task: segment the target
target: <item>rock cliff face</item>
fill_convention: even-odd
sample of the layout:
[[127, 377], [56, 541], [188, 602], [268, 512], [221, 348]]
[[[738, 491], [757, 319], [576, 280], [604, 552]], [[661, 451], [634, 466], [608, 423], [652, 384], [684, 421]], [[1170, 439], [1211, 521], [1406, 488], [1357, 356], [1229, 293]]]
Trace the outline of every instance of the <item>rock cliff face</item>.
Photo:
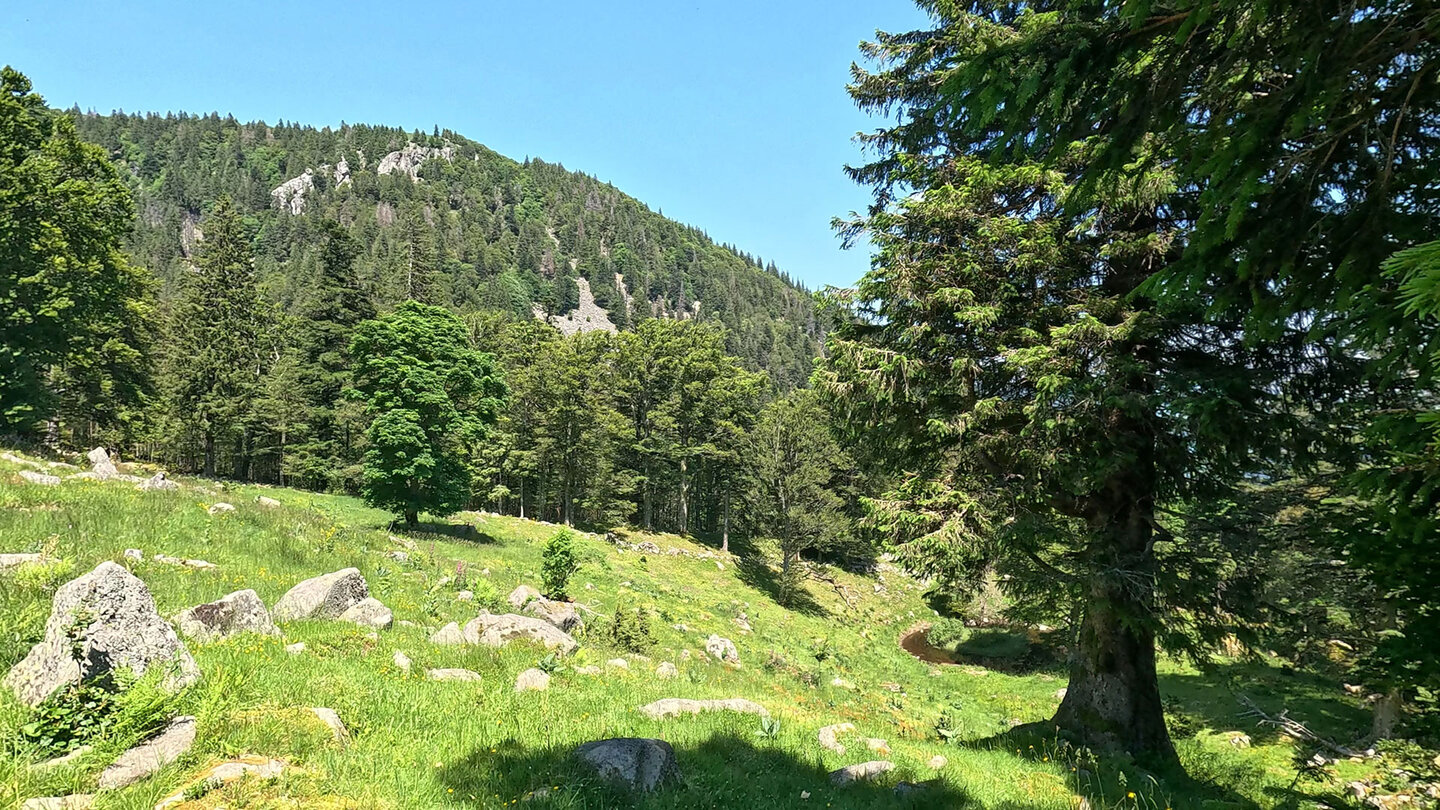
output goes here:
[[601, 331], [616, 332], [617, 328], [609, 317], [608, 312], [597, 304], [587, 279], [580, 277], [575, 279], [578, 288], [579, 302], [577, 309], [563, 316], [552, 316], [545, 318], [542, 311], [537, 310], [537, 317], [546, 320], [568, 336], [582, 332]]
[[381, 175], [402, 172], [409, 175], [412, 181], [419, 181], [418, 174], [421, 166], [428, 160], [439, 158], [448, 162], [453, 161], [456, 149], [448, 145], [440, 148], [424, 147], [409, 142], [403, 149], [389, 153], [381, 159], [376, 172]]
[[315, 188], [312, 170], [307, 169], [304, 173], [283, 183], [271, 191], [272, 202], [276, 207], [295, 215], [303, 213], [306, 195], [314, 192]]

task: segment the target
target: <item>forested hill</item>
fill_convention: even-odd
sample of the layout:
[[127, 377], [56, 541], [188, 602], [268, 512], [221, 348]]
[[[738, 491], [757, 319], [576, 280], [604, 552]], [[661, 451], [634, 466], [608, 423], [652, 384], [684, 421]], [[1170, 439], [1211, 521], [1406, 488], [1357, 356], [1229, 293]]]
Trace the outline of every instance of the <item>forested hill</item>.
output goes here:
[[130, 247], [135, 260], [169, 283], [190, 255], [203, 215], [222, 194], [233, 198], [252, 229], [257, 271], [272, 300], [291, 310], [315, 272], [320, 250], [319, 229], [327, 218], [340, 222], [363, 246], [356, 270], [382, 308], [410, 297], [467, 311], [500, 310], [528, 319], [542, 313], [564, 329], [626, 327], [647, 316], [716, 319], [728, 327], [728, 350], [785, 388], [805, 381], [822, 337], [809, 294], [771, 264], [710, 239], [703, 231], [669, 220], [606, 182], [534, 158], [519, 163], [448, 130], [426, 134], [376, 126], [344, 125], [336, 129], [287, 124], [241, 123], [228, 116], [89, 114], [71, 110], [82, 137], [107, 149], [131, 184], [136, 198], [137, 224]]

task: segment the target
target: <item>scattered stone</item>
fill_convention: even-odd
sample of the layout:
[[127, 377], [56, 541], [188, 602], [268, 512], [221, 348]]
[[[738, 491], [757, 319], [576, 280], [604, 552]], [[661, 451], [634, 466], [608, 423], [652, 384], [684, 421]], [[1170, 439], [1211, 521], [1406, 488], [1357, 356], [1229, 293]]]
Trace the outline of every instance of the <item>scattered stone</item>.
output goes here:
[[98, 785], [101, 790], [113, 790], [127, 786], [150, 776], [185, 753], [194, 743], [196, 728], [195, 717], [182, 716], [173, 719], [165, 730], [155, 738], [124, 753], [100, 774]]
[[91, 473], [97, 480], [108, 480], [119, 476], [119, 471], [106, 450], [102, 447], [93, 448], [86, 456], [92, 466]]
[[334, 710], [326, 707], [311, 707], [310, 711], [323, 723], [330, 729], [334, 741], [343, 745], [349, 741], [349, 733], [347, 728]]
[[297, 642], [285, 646], [284, 649], [286, 653], [293, 655], [299, 654], [305, 651], [307, 646], [305, 642]]
[[655, 670], [656, 676], [662, 679], [672, 679], [678, 676], [678, 668], [672, 663], [667, 661], [661, 663]]
[[63, 585], [55, 593], [43, 640], [5, 676], [4, 683], [23, 702], [33, 707], [62, 686], [88, 680], [122, 667], [139, 676], [153, 667], [174, 667], [163, 683], [169, 689], [180, 689], [199, 678], [199, 669], [172, 627], [157, 614], [153, 598], [145, 584], [117, 563], [106, 560], [89, 573]]
[[718, 571], [724, 571], [724, 567], [723, 563], [718, 560], [715, 560], [714, 563]]
[[638, 738], [618, 738], [587, 743], [576, 749], [575, 756], [595, 769], [602, 777], [622, 783], [634, 790], [650, 792], [667, 783], [680, 781], [681, 775], [672, 747], [662, 740]]
[[135, 562], [143, 562], [144, 558], [144, 554], [141, 549], [131, 548], [126, 550], [122, 553], [124, 558]]
[[61, 479], [57, 476], [51, 475], [30, 470], [21, 470], [18, 474], [21, 478], [30, 483], [46, 486], [56, 486], [61, 483]]
[[1233, 747], [1242, 749], [1251, 747], [1252, 741], [1250, 737], [1242, 732], [1235, 731], [1225, 733], [1229, 743]]
[[185, 788], [163, 799], [155, 806], [155, 810], [169, 810], [242, 778], [253, 778], [261, 780], [271, 780], [281, 775], [286, 767], [284, 763], [273, 759], [249, 755], [207, 767]]
[[227, 638], [245, 632], [274, 635], [278, 632], [263, 602], [252, 588], [232, 593], [213, 602], [196, 606], [186, 610], [174, 617], [173, 621], [183, 636], [206, 642]]
[[409, 561], [409, 556], [408, 552], [400, 550], [393, 550], [391, 551], [385, 552], [384, 557], [398, 562], [405, 563]]
[[429, 640], [432, 643], [442, 645], [461, 645], [465, 643], [465, 638], [458, 623], [452, 622], [443, 627], [431, 636]]
[[456, 597], [457, 601], [466, 602], [473, 601], [474, 595], [472, 591], [468, 590], [462, 590], [457, 593]]
[[214, 503], [207, 509], [207, 513], [212, 516], [234, 512], [235, 508], [232, 504], [221, 502]]
[[837, 676], [830, 681], [830, 686], [853, 691], [857, 688], [855, 686], [852, 682]]
[[212, 570], [219, 567], [215, 564], [204, 560], [196, 559], [185, 559], [162, 554], [156, 554], [152, 556], [153, 561], [175, 566], [193, 568], [203, 570]]
[[895, 769], [895, 763], [883, 760], [876, 760], [843, 767], [834, 771], [829, 774], [831, 781], [840, 787], [861, 781], [871, 781], [882, 774]]
[[584, 628], [584, 623], [575, 606], [571, 603], [551, 600], [540, 597], [531, 600], [520, 609], [522, 613], [545, 621], [565, 633], [572, 633]]
[[601, 670], [600, 667], [592, 665], [574, 667], [574, 671], [578, 674], [590, 676], [597, 676], [601, 674]]
[[514, 688], [516, 692], [533, 691], [543, 691], [549, 688], [551, 676], [547, 673], [537, 668], [531, 668], [519, 673]]
[[393, 625], [393, 614], [390, 609], [373, 597], [368, 597], [352, 606], [339, 616], [339, 620], [349, 622], [363, 626], [388, 629]]
[[[388, 539], [392, 542], [408, 550], [415, 550], [417, 546], [414, 541], [403, 537], [393, 535], [389, 535]], [[447, 577], [446, 580], [451, 579]]]
[[651, 703], [637, 709], [649, 719], [661, 719], [689, 714], [696, 715], [706, 712], [727, 711], [764, 716], [769, 716], [768, 710], [756, 703], [742, 698], [701, 700], [674, 698], [666, 698]]
[[74, 794], [62, 797], [55, 797], [37, 798], [26, 800], [21, 807], [21, 810], [90, 810], [94, 805], [93, 795], [85, 794]]
[[899, 798], [908, 798], [916, 796], [927, 791], [932, 787], [932, 783], [917, 783], [905, 781], [897, 783], [893, 793]]
[[871, 751], [886, 756], [891, 755], [891, 750], [886, 740], [878, 738], [868, 738], [866, 741], [867, 748]]
[[415, 622], [407, 620], [397, 620], [396, 624], [403, 627], [411, 628], [419, 626]]
[[542, 598], [540, 593], [534, 588], [530, 586], [522, 584], [514, 589], [507, 597], [507, 602], [512, 608], [519, 609], [523, 608], [526, 604], [532, 600]]
[[653, 542], [647, 540], [636, 545], [635, 549], [643, 553], [656, 554], [661, 553], [660, 548]]
[[1054, 693], [1054, 699], [1059, 701], [1063, 701], [1066, 696], [1068, 691], [1066, 687], [1062, 687]]
[[92, 751], [94, 746], [88, 745], [82, 745], [62, 756], [56, 757], [42, 762], [31, 764], [30, 769], [36, 771], [48, 771], [63, 767], [74, 763]]
[[290, 621], [309, 618], [320, 619], [337, 618], [369, 596], [368, 586], [362, 574], [356, 568], [349, 568], [336, 572], [305, 580], [290, 589], [276, 604], [273, 613], [275, 621]]
[[578, 649], [578, 643], [570, 636], [547, 622], [530, 617], [513, 614], [496, 615], [485, 613], [466, 623], [463, 629], [465, 643], [497, 647], [502, 647], [515, 640], [523, 640], [541, 643], [548, 649], [557, 650], [567, 655]]
[[629, 670], [629, 662], [623, 658], [615, 658], [606, 662], [607, 666], [608, 666], [624, 670]]
[[827, 726], [820, 728], [817, 735], [819, 744], [824, 748], [843, 755], [846, 749], [838, 740], [839, 735], [843, 734], [854, 733], [856, 729], [852, 723], [844, 722]]
[[927, 763], [928, 767], [935, 770], [943, 769], [948, 763], [947, 758], [942, 755], [937, 754], [930, 759]]
[[180, 489], [180, 485], [176, 482], [168, 478], [164, 471], [155, 473], [155, 475], [139, 484], [137, 488], [143, 491], [175, 491]]
[[392, 660], [397, 669], [408, 675], [411, 671], [412, 663], [411, 659], [402, 651], [396, 650], [392, 656]]
[[712, 633], [707, 640], [705, 647], [707, 653], [719, 660], [732, 663], [739, 663], [738, 651], [735, 644], [730, 640]]
[[443, 668], [439, 669], [429, 669], [426, 674], [429, 679], [437, 681], [479, 682], [483, 678], [477, 673], [468, 669], [456, 668]]
[[24, 565], [38, 563], [43, 559], [41, 553], [10, 553], [8, 554], [0, 554], [0, 572], [16, 569]]
[[281, 502], [267, 496], [258, 496], [256, 499], [256, 503], [262, 507], [271, 508], [281, 507]]

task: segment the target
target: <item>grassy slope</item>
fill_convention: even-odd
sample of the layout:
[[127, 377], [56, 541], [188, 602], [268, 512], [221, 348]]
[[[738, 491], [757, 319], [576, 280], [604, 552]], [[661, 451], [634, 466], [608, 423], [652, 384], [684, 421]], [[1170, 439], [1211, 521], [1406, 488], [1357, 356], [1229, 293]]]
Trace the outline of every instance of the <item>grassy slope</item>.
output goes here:
[[[592, 678], [563, 669], [546, 692], [515, 694], [514, 677], [542, 655], [533, 648], [444, 648], [426, 642], [434, 628], [475, 615], [477, 605], [455, 601], [453, 585], [434, 588], [462, 562], [476, 594], [503, 596], [520, 583], [538, 585], [540, 547], [554, 526], [469, 513], [423, 537], [404, 565], [382, 555], [396, 546], [386, 531], [388, 517], [351, 499], [278, 489], [234, 488], [222, 492], [139, 493], [128, 485], [70, 481], [54, 489], [20, 483], [15, 465], [0, 461], [0, 553], [46, 549], [67, 563], [50, 576], [0, 577], [0, 669], [8, 669], [40, 634], [54, 587], [133, 546], [145, 550], [147, 562], [126, 564], [150, 586], [163, 616], [242, 588], [254, 588], [269, 605], [300, 579], [354, 565], [364, 572], [374, 594], [415, 627], [399, 626], [372, 641], [362, 629], [328, 621], [288, 624], [283, 639], [252, 637], [191, 647], [205, 679], [164, 709], [199, 716], [199, 737], [193, 751], [155, 778], [100, 799], [103, 808], [150, 808], [208, 762], [245, 752], [285, 758], [299, 769], [271, 786], [240, 785], [211, 795], [195, 807], [504, 807], [545, 786], [554, 789], [540, 807], [613, 807], [627, 802], [571, 765], [566, 755], [577, 743], [614, 736], [659, 736], [673, 744], [688, 782], [638, 806], [704, 808], [927, 806], [1005, 808], [1071, 808], [1086, 794], [1094, 807], [1275, 806], [1286, 799], [1293, 747], [1254, 728], [1255, 748], [1237, 752], [1215, 733], [1239, 725], [1234, 697], [1217, 679], [1168, 664], [1163, 687], [1202, 731], [1180, 742], [1190, 771], [1223, 784], [1152, 783], [1135, 767], [1069, 761], [1045, 741], [997, 737], [1015, 721], [1038, 721], [1052, 713], [1063, 678], [1049, 672], [1022, 676], [920, 663], [896, 647], [897, 636], [930, 613], [914, 583], [892, 572], [877, 581], [833, 571], [853, 607], [828, 584], [812, 583], [810, 610], [784, 611], [767, 594], [767, 569], [674, 556], [619, 553], [596, 537], [581, 541], [587, 561], [571, 586], [576, 599], [604, 616], [618, 607], [648, 606], [656, 612], [654, 659]], [[6, 693], [0, 700], [0, 810], [28, 797], [89, 790], [99, 769], [137, 734], [113, 733], [74, 768], [40, 775], [24, 767], [42, 756], [16, 741], [28, 713]], [[1226, 680], [1273, 710], [1288, 704], [1297, 716], [1340, 738], [1364, 726], [1364, 716], [1336, 688], [1264, 668], [1233, 667]], [[853, 721], [861, 735], [888, 739], [898, 770], [883, 785], [836, 789], [823, 776], [831, 768], [879, 757], [854, 738], [843, 756], [819, 748], [815, 735], [819, 726]], [[636, 706], [669, 697], [750, 697], [782, 721], [778, 736], [759, 737], [754, 717], [722, 714], [656, 722], [638, 715]], [[712, 631], [736, 640], [743, 667], [681, 659], [680, 649], [700, 650]], [[937, 753], [950, 760], [926, 798], [899, 806], [888, 785], [936, 777], [925, 763]], [[351, 728], [351, 744], [339, 747], [302, 710], [309, 705], [333, 707]], [[485, 676], [481, 684], [432, 683], [417, 675], [428, 667], [467, 667]], [[600, 664], [617, 655], [594, 634], [569, 664]], [[148, 561], [155, 552], [218, 563], [214, 571], [183, 569]], [[961, 733], [947, 746], [932, 729], [946, 709]], [[665, 682], [649, 673], [661, 659], [675, 662], [681, 676]], [[416, 674], [406, 677], [391, 664], [395, 649], [412, 657]], [[235, 513], [211, 518], [204, 508], [218, 499], [237, 505]], [[706, 550], [680, 537], [656, 536], [659, 546]], [[742, 634], [732, 620], [743, 610], [755, 632]], [[283, 502], [277, 510], [256, 505], [261, 492]], [[308, 651], [291, 657], [282, 645], [305, 641]], [[836, 675], [855, 684], [855, 692], [829, 685]]]

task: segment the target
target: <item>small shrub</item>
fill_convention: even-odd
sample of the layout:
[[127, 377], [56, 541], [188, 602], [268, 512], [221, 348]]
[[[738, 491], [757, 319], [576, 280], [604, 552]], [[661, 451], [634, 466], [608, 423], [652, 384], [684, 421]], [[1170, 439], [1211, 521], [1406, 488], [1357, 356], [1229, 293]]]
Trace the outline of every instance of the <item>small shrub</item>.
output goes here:
[[608, 629], [608, 641], [616, 647], [634, 653], [643, 653], [655, 643], [648, 612], [642, 609], [623, 609], [617, 609]]
[[779, 735], [781, 727], [779, 719], [767, 715], [760, 717], [758, 730], [755, 735], [764, 738], [773, 738]]
[[971, 631], [962, 620], [953, 618], [940, 618], [933, 622], [927, 634], [928, 641], [935, 646], [945, 648], [950, 648], [966, 641], [970, 638]]
[[536, 667], [544, 672], [548, 674], [553, 674], [562, 668], [561, 662], [557, 653], [551, 653], [537, 661]]
[[544, 591], [547, 598], [558, 600], [566, 599], [569, 580], [578, 569], [579, 565], [576, 553], [574, 533], [566, 528], [558, 532], [546, 543], [542, 556], [541, 578]]
[[49, 559], [23, 565], [16, 570], [13, 577], [16, 584], [23, 588], [51, 590], [61, 582], [70, 579], [75, 567], [74, 561], [67, 559]]
[[117, 709], [116, 690], [113, 681], [97, 680], [77, 685], [73, 684], [55, 692], [34, 709], [29, 720], [19, 729], [23, 738], [36, 746], [47, 756], [62, 754], [94, 738], [104, 735], [113, 726]]

